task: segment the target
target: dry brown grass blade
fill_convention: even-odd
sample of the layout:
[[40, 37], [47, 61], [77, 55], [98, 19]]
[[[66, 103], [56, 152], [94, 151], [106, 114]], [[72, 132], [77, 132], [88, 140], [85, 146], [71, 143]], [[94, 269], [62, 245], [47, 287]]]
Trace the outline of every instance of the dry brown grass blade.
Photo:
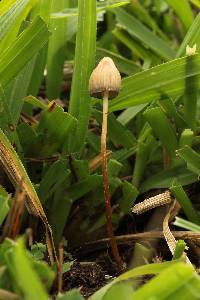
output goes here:
[[[169, 227], [169, 223], [176, 214], [177, 212], [177, 202], [178, 201], [174, 200], [169, 207], [168, 211], [164, 219], [163, 224], [163, 233], [168, 246], [173, 256], [176, 248], [176, 246], [177, 242]], [[192, 265], [189, 259], [184, 252], [185, 258], [187, 263], [191, 264]]]
[[26, 199], [25, 203], [29, 213], [33, 214], [40, 218], [45, 226], [46, 238], [47, 247], [51, 264], [53, 264], [55, 260], [57, 261], [56, 253], [54, 245], [52, 231], [47, 219], [46, 215], [36, 192], [21, 161], [14, 149], [7, 138], [4, 134], [0, 128], [0, 161], [9, 177], [16, 189], [20, 185], [22, 190], [26, 193]]
[[16, 193], [12, 203], [12, 205], [5, 223], [3, 230], [2, 236], [2, 240], [4, 240], [4, 238], [9, 237], [15, 240], [19, 232], [22, 214], [23, 214], [24, 208], [25, 199], [26, 195], [24, 191], [19, 186], [16, 191]]
[[[100, 166], [102, 162], [102, 154], [100, 154], [96, 156], [89, 161], [89, 172], [91, 173], [98, 169], [99, 165]], [[109, 158], [112, 152], [113, 151], [107, 150], [106, 153], [107, 160]]]
[[8, 291], [1, 289], [0, 290], [0, 299], [7, 300], [20, 300], [19, 296], [9, 291]]
[[[174, 236], [170, 230], [169, 225], [170, 221], [176, 216], [180, 208], [180, 206], [176, 200], [172, 201], [171, 195], [169, 191], [165, 191], [167, 192], [162, 193], [150, 198], [144, 200], [144, 201], [137, 204], [132, 208], [132, 212], [136, 214], [141, 214], [153, 208], [165, 205], [170, 204], [169, 209], [163, 221], [163, 234], [168, 246], [171, 253], [174, 254], [176, 246], [176, 242], [177, 242]], [[186, 255], [186, 261], [191, 264], [191, 263]]]
[[164, 219], [163, 224], [163, 233], [166, 241], [171, 253], [172, 253], [173, 256], [176, 246], [176, 240], [173, 235], [171, 231], [170, 232], [169, 224], [169, 220], [173, 211], [175, 207], [175, 202], [174, 200], [172, 204], [171, 204], [169, 209]]

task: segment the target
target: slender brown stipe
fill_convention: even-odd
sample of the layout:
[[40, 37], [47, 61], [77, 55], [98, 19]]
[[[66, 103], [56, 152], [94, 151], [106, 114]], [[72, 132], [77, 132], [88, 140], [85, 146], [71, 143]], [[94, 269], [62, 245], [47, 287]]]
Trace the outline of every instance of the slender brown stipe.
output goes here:
[[116, 241], [113, 230], [112, 221], [112, 210], [110, 201], [109, 180], [107, 172], [107, 148], [106, 144], [107, 130], [108, 100], [117, 96], [118, 95], [121, 83], [121, 77], [119, 72], [115, 66], [111, 58], [105, 57], [100, 62], [96, 68], [93, 72], [90, 78], [89, 87], [90, 95], [94, 97], [101, 98], [103, 99], [103, 120], [102, 125], [101, 144], [102, 166], [103, 183], [105, 202], [105, 210], [107, 230], [108, 237], [109, 237], [113, 255], [116, 261], [118, 267], [118, 271], [121, 272], [123, 271], [123, 263], [119, 253]]

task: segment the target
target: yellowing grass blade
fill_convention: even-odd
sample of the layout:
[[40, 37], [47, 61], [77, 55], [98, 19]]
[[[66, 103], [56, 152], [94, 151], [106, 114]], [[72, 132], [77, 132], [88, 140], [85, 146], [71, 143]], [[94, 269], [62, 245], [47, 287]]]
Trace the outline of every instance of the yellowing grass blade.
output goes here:
[[30, 213], [35, 215], [41, 219], [45, 227], [46, 235], [46, 239], [47, 247], [51, 263], [52, 265], [56, 258], [55, 250], [51, 228], [48, 222], [47, 218], [40, 201], [34, 188], [21, 161], [14, 149], [7, 138], [4, 134], [0, 128], [0, 160], [14, 186], [17, 187], [20, 185], [25, 192], [27, 197], [26, 200], [26, 205], [29, 212]]

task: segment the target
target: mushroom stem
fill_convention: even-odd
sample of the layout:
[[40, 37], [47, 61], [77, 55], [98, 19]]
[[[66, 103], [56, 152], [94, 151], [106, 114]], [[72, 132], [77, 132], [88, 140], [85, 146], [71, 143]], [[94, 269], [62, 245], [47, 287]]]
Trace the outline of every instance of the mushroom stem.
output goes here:
[[109, 238], [113, 256], [117, 264], [118, 269], [119, 273], [123, 271], [123, 263], [121, 258], [119, 254], [118, 248], [114, 234], [113, 230], [112, 221], [112, 212], [110, 200], [109, 181], [107, 171], [107, 152], [106, 145], [107, 129], [107, 125], [108, 103], [108, 91], [107, 91], [103, 93], [103, 120], [102, 124], [101, 145], [102, 165], [103, 185], [105, 201], [105, 209], [106, 221], [107, 233]]

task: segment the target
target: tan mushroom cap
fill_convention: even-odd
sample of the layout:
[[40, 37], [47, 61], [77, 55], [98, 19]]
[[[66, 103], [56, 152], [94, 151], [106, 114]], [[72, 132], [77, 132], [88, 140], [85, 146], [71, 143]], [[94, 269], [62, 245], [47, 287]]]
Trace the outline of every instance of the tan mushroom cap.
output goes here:
[[92, 73], [89, 82], [89, 88], [90, 96], [97, 98], [102, 98], [104, 93], [108, 91], [108, 98], [110, 99], [115, 98], [118, 94], [120, 89], [121, 83], [121, 76], [112, 59], [108, 57], [104, 57], [99, 63]]

